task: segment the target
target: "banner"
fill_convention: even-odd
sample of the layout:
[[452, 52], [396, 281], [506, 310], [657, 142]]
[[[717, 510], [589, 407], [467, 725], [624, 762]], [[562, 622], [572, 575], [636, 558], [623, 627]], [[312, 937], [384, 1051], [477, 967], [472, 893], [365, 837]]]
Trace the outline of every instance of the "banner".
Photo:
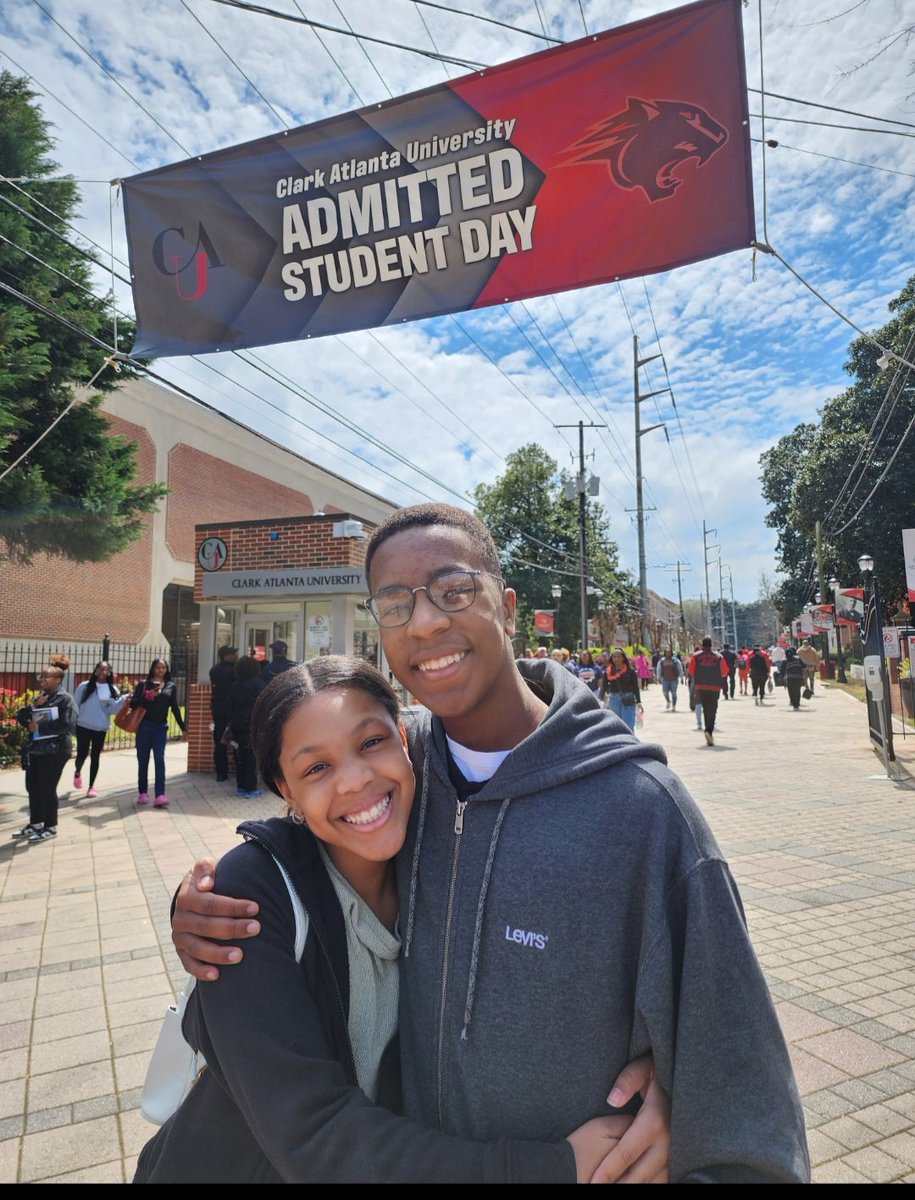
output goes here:
[[904, 529], [902, 532], [903, 550], [905, 566], [907, 593], [908, 600], [911, 602], [915, 601], [915, 529]]
[[554, 635], [555, 619], [555, 615], [553, 610], [535, 610], [534, 617], [534, 625], [535, 629], [540, 635]]
[[855, 588], [843, 590], [839, 588], [836, 592], [836, 624], [859, 628], [864, 615], [864, 588]]
[[137, 331], [132, 353], [141, 356], [189, 354], [285, 342], [468, 310], [658, 272], [749, 246], [755, 238], [748, 115], [740, 0], [703, 1], [370, 107], [124, 179], [122, 185]]
[[831, 631], [835, 626], [835, 618], [833, 605], [828, 604], [823, 604], [812, 608], [811, 615], [814, 633], [821, 633]]

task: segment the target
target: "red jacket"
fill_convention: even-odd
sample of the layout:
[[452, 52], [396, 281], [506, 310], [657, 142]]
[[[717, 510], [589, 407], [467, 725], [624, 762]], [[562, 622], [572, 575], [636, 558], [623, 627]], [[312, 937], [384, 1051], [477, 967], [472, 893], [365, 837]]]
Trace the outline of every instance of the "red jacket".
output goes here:
[[693, 680], [694, 690], [722, 690], [723, 682], [729, 675], [729, 666], [722, 656], [709, 649], [699, 651], [693, 654], [688, 665], [688, 671]]

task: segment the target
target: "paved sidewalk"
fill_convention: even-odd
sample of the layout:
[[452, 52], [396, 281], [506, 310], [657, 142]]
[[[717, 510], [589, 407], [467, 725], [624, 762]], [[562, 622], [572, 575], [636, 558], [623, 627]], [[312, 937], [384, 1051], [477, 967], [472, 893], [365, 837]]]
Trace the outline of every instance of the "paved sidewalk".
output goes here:
[[[868, 740], [864, 706], [841, 692], [821, 686], [796, 714], [780, 689], [759, 709], [748, 696], [721, 703], [714, 747], [707, 747], [681, 692], [680, 709], [667, 713], [657, 684], [646, 691], [644, 739], [658, 741], [706, 814], [729, 860], [745, 901], [750, 929], [777, 1001], [803, 1095], [816, 1182], [915, 1180], [915, 782], [890, 780]], [[169, 942], [168, 905], [174, 886], [195, 857], [206, 851], [218, 855], [237, 842], [234, 828], [241, 819], [280, 812], [278, 799], [243, 800], [211, 777], [186, 773], [186, 745], [176, 742], [167, 748], [169, 810], [135, 807], [135, 756], [128, 751], [103, 755], [96, 800], [64, 792], [57, 840], [24, 846], [8, 837], [28, 819], [21, 771], [0, 773], [0, 1182], [123, 1183], [131, 1179], [137, 1152], [153, 1131], [136, 1109], [147, 1060], [163, 1013], [183, 974]], [[900, 764], [915, 774], [915, 733], [896, 740]]]

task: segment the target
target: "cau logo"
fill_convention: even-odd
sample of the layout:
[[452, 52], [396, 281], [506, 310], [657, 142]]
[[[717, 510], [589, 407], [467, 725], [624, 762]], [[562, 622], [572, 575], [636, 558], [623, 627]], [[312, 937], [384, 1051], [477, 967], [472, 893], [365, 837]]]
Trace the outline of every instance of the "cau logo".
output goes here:
[[184, 226], [164, 228], [155, 238], [152, 247], [152, 256], [156, 269], [162, 274], [174, 277], [177, 296], [184, 301], [195, 301], [205, 294], [209, 285], [209, 270], [223, 266], [208, 233], [200, 222], [197, 227], [196, 236], [192, 234], [186, 237]]
[[683, 181], [674, 172], [685, 161], [695, 158], [701, 168], [726, 142], [729, 132], [700, 107], [686, 102], [662, 100], [648, 101], [629, 97], [629, 108], [602, 121], [570, 148], [574, 155], [568, 163], [606, 162], [616, 183], [627, 190], [640, 186], [651, 202], [672, 196]]

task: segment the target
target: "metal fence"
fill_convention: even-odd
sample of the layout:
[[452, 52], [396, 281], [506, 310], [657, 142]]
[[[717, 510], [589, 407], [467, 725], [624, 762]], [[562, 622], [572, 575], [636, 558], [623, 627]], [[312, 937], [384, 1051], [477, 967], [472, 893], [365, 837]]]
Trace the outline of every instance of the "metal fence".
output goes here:
[[[37, 692], [36, 672], [63, 653], [69, 658], [70, 664], [62, 683], [63, 689], [72, 695], [80, 684], [91, 676], [99, 661], [109, 661], [120, 692], [132, 691], [134, 686], [145, 678], [153, 659], [164, 658], [169, 664], [172, 679], [176, 684], [178, 705], [186, 712], [188, 681], [196, 678], [196, 647], [187, 639], [179, 643], [155, 646], [111, 642], [106, 635], [96, 644], [75, 644], [29, 641], [0, 643], [0, 767], [18, 763], [27, 731], [16, 722], [16, 714]], [[119, 729], [112, 721], [105, 745], [105, 750], [132, 748], [135, 736]], [[170, 721], [170, 737], [180, 737], [178, 726]]]

